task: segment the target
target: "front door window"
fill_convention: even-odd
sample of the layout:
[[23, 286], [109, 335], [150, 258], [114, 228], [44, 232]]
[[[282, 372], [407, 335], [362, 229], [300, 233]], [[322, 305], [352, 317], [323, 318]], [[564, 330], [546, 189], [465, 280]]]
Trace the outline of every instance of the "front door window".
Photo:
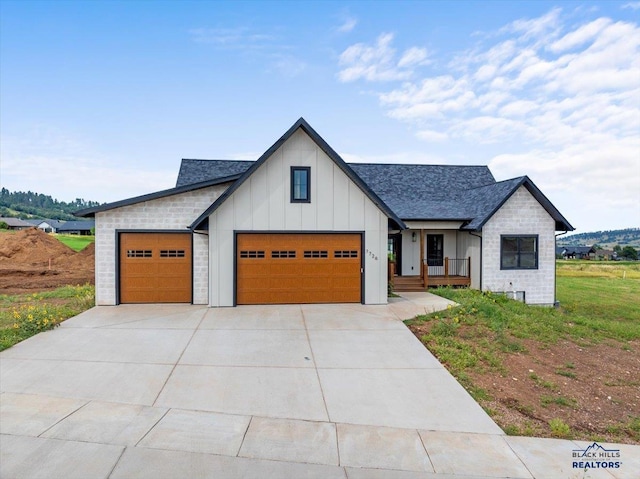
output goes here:
[[427, 234], [427, 262], [428, 266], [443, 266], [443, 234]]

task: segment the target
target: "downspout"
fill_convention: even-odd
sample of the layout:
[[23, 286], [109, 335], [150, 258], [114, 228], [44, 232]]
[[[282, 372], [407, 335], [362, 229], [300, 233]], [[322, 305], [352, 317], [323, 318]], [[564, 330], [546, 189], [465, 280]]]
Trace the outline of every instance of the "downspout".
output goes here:
[[561, 305], [557, 299], [557, 275], [556, 260], [557, 238], [568, 233], [568, 230], [563, 232], [555, 235], [554, 238], [554, 307], [557, 308]]
[[480, 282], [480, 291], [484, 290], [483, 289], [482, 287], [483, 267], [483, 254], [482, 239], [482, 235], [477, 235], [472, 233], [474, 232], [469, 231], [470, 236], [478, 237], [480, 240], [480, 264], [479, 268], [480, 268], [479, 274]]

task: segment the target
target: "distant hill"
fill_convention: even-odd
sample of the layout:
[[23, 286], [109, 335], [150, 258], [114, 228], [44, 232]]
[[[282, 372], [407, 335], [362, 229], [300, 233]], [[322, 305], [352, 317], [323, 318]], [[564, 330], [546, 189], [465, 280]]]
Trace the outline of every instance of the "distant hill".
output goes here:
[[640, 248], [640, 228], [630, 228], [626, 229], [612, 230], [582, 233], [558, 237], [558, 245], [565, 246], [577, 246], [581, 245], [588, 246], [596, 244], [608, 249], [612, 249], [614, 245], [627, 246], [632, 246], [636, 248]]
[[67, 220], [82, 220], [72, 215], [73, 212], [84, 208], [99, 206], [100, 202], [87, 201], [78, 197], [75, 201], [69, 203], [56, 200], [50, 196], [29, 191], [27, 192], [11, 192], [5, 188], [0, 189], [0, 217], [15, 217], [23, 219], [44, 219]]

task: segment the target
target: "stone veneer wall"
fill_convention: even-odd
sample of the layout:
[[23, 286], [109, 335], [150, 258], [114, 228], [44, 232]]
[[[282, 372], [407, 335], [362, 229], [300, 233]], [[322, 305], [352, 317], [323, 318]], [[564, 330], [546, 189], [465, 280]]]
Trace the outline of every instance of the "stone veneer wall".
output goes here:
[[[497, 291], [526, 291], [526, 303], [552, 305], [555, 301], [555, 221], [530, 193], [525, 187], [521, 186], [484, 226], [482, 232], [483, 261], [482, 286], [484, 290]], [[500, 270], [500, 250], [501, 236], [510, 234], [527, 235], [538, 235], [538, 270]]]
[[[228, 188], [229, 183], [223, 185], [219, 185], [117, 208], [96, 214], [96, 262], [95, 266], [96, 298], [96, 305], [116, 305], [116, 230], [179, 230], [188, 231], [188, 226]], [[208, 236], [200, 234], [193, 234], [193, 294], [194, 304], [208, 304]]]

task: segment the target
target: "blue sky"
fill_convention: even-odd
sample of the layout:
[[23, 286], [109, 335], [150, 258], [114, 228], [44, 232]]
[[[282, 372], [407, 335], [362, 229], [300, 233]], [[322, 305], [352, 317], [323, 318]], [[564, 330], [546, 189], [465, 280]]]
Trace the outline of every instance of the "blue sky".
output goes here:
[[452, 164], [488, 164], [498, 181], [527, 174], [580, 232], [640, 226], [640, 1], [558, 2], [386, 2], [58, 1], [0, 0], [0, 184], [10, 190], [33, 190], [67, 201], [80, 197], [97, 201], [113, 201], [174, 186], [181, 158], [255, 159], [302, 115], [346, 161]]

